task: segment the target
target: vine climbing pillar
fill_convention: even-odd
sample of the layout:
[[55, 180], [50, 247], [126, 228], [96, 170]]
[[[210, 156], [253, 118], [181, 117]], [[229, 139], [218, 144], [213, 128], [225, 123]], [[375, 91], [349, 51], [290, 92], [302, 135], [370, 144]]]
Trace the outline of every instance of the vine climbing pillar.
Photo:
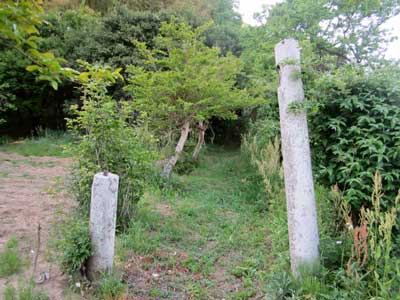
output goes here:
[[304, 95], [300, 65], [300, 50], [298, 42], [293, 39], [285, 39], [276, 45], [275, 50], [276, 63], [279, 73], [279, 84], [278, 93], [280, 120], [285, 189], [287, 208], [291, 266], [294, 276], [299, 276], [303, 269], [307, 270], [319, 265], [319, 240], [312, 170], [307, 120], [305, 111], [294, 112], [291, 108], [291, 103], [304, 101]]

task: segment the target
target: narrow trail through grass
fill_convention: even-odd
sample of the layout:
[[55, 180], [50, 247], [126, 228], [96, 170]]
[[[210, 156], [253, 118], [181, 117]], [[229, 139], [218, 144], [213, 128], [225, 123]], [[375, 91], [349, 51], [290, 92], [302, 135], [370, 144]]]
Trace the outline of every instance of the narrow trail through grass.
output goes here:
[[249, 166], [242, 162], [238, 151], [230, 151], [212, 147], [202, 159], [199, 166], [190, 174], [175, 177], [172, 188], [161, 190], [153, 188], [147, 192], [145, 198], [140, 202], [137, 215], [128, 232], [118, 237], [118, 252], [125, 278], [129, 285], [129, 293], [140, 299], [256, 299], [261, 297], [268, 267], [268, 238], [266, 225], [267, 215], [259, 211], [259, 207], [255, 201], [257, 189], [249, 178]]

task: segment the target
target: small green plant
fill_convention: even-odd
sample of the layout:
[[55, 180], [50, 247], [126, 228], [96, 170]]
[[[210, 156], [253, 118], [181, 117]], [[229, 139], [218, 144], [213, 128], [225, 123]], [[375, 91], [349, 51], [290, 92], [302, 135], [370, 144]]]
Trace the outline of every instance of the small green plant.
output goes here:
[[14, 287], [10, 285], [6, 285], [4, 291], [4, 296], [3, 294], [4, 300], [16, 300], [16, 291]]
[[3, 252], [0, 253], [0, 277], [6, 277], [14, 274], [18, 272], [22, 269], [23, 263], [21, 259], [21, 256], [18, 250], [18, 241], [16, 237], [12, 237], [5, 245]]
[[97, 293], [99, 297], [100, 300], [122, 300], [124, 294], [126, 290], [126, 286], [119, 277], [114, 274], [104, 274], [102, 278], [100, 280], [97, 287]]
[[46, 294], [41, 291], [39, 291], [35, 290], [35, 285], [31, 282], [27, 283], [23, 283], [20, 281], [17, 288], [9, 284], [5, 286], [4, 294], [4, 300], [50, 300], [50, 298]]
[[193, 282], [189, 282], [186, 287], [186, 289], [188, 296], [188, 300], [203, 300], [208, 299], [207, 292], [207, 291], [204, 287], [199, 284], [201, 283]]
[[54, 250], [56, 257], [60, 264], [62, 270], [69, 275], [74, 275], [79, 271], [85, 274], [86, 268], [86, 263], [92, 253], [92, 249], [87, 218], [80, 213], [75, 212], [64, 218], [60, 224], [56, 225], [53, 233], [54, 237], [50, 240], [50, 245]]

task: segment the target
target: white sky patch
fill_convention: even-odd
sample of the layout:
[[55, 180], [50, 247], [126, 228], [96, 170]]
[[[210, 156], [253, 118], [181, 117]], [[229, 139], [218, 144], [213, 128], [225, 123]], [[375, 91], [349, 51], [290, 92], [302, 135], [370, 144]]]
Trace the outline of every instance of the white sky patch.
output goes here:
[[[244, 22], [250, 25], [259, 25], [254, 18], [254, 13], [263, 11], [262, 10], [263, 5], [273, 5], [279, 2], [282, 2], [282, 0], [239, 0], [238, 10], [242, 17]], [[399, 15], [389, 20], [385, 25], [384, 23], [384, 28], [390, 30], [393, 37], [397, 37], [397, 40], [389, 44], [386, 53], [386, 58], [393, 59], [400, 59], [400, 15]]]

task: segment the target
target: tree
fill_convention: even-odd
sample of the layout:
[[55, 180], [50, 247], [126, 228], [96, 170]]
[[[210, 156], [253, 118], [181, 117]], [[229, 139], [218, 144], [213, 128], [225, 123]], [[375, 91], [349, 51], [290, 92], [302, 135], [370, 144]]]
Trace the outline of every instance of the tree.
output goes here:
[[[266, 23], [258, 28], [245, 28], [242, 33], [243, 59], [245, 63], [246, 85], [252, 91], [264, 93], [265, 97], [275, 100], [276, 74], [271, 44], [289, 36], [299, 39], [302, 49], [302, 78], [305, 84], [306, 104], [302, 109], [312, 108], [310, 116], [310, 127], [315, 173], [320, 181], [329, 185], [338, 184], [355, 210], [364, 205], [370, 205], [371, 181], [377, 169], [381, 172], [388, 200], [397, 192], [398, 180], [398, 165], [397, 144], [398, 126], [396, 121], [398, 117], [398, 108], [393, 100], [399, 98], [393, 84], [398, 78], [397, 71], [381, 58], [381, 52], [390, 35], [379, 26], [399, 11], [398, 1], [318, 0], [288, 0], [269, 9], [265, 15]], [[267, 144], [266, 135], [270, 138], [277, 134], [278, 114], [277, 106], [258, 110], [258, 120], [250, 126], [251, 132], [260, 144]], [[254, 47], [255, 43], [262, 46]]]
[[[74, 70], [62, 67], [63, 59], [55, 57], [52, 52], [39, 52], [39, 48], [40, 34], [38, 28], [43, 22], [41, 1], [37, 0], [29, 1], [24, 0], [20, 1], [7, 0], [0, 2], [0, 50], [12, 50], [32, 65], [27, 64], [26, 69], [31, 72], [35, 72], [38, 74], [37, 79], [49, 82], [54, 89], [57, 89], [59, 84], [64, 76], [68, 77], [74, 75]], [[16, 97], [7, 91], [10, 87], [9, 83], [0, 82], [0, 112], [15, 107], [12, 102]], [[4, 54], [9, 56], [9, 53]]]
[[239, 39], [242, 22], [240, 14], [235, 9], [237, 4], [237, 0], [219, 0], [217, 1], [213, 0], [210, 4], [211, 8], [211, 15], [214, 25], [206, 33], [206, 45], [219, 47], [224, 55], [229, 52], [231, 52], [235, 55], [239, 55], [241, 50]]
[[192, 157], [196, 160], [204, 141], [204, 134], [207, 129], [207, 122], [212, 116], [224, 119], [233, 119], [237, 117], [234, 110], [254, 104], [257, 102], [249, 98], [246, 90], [240, 90], [235, 87], [236, 78], [242, 67], [240, 60], [232, 55], [222, 56], [219, 48], [209, 48], [204, 43], [203, 33], [209, 25], [200, 27], [194, 30], [189, 25], [174, 22], [163, 23], [161, 27], [161, 33], [156, 40], [157, 50], [148, 50], [144, 44], [139, 44], [148, 59], [148, 68], [138, 67], [129, 67], [130, 77], [127, 89], [131, 94], [138, 110], [147, 114], [157, 127], [163, 130], [169, 128], [180, 130], [180, 137], [175, 149], [175, 153], [169, 158], [164, 167], [163, 174], [168, 179], [182, 152], [191, 128], [195, 128], [198, 132], [198, 142]]
[[321, 56], [328, 55], [334, 56], [339, 64], [353, 62], [366, 64], [371, 59], [381, 55], [385, 44], [390, 38], [381, 26], [389, 19], [400, 12], [399, 0], [389, 0], [385, 1], [367, 0], [288, 0], [264, 11], [260, 18], [265, 24], [269, 39], [275, 39], [274, 41], [289, 37], [294, 37], [300, 40], [308, 40], [313, 46], [315, 52]]

